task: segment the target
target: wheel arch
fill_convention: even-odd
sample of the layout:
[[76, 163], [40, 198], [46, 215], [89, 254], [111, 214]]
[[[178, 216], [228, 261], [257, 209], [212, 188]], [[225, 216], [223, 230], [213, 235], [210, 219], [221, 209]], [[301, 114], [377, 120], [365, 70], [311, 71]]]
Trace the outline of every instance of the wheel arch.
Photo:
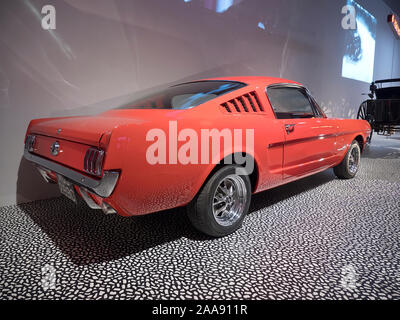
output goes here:
[[353, 142], [354, 140], [358, 142], [358, 143], [360, 147], [362, 153], [365, 145], [365, 142], [364, 137], [360, 134], [358, 135], [355, 137], [354, 136]]
[[[235, 154], [237, 153], [231, 153], [225, 157], [220, 160], [219, 163], [215, 164], [211, 171], [209, 173], [206, 177], [206, 178], [201, 185], [201, 186], [197, 192], [196, 195], [199, 193], [202, 188], [214, 174], [217, 171], [221, 168], [225, 166], [230, 165], [230, 163], [225, 163], [227, 159], [232, 159], [231, 164], [236, 165], [234, 164], [238, 165], [239, 164], [235, 162]], [[241, 156], [243, 157], [245, 156], [251, 158], [254, 164], [254, 167], [252, 172], [249, 176], [251, 184], [252, 192], [253, 194], [257, 188], [259, 181], [259, 166], [254, 156], [248, 153], [242, 151]], [[243, 167], [245, 166], [243, 165], [239, 165]]]

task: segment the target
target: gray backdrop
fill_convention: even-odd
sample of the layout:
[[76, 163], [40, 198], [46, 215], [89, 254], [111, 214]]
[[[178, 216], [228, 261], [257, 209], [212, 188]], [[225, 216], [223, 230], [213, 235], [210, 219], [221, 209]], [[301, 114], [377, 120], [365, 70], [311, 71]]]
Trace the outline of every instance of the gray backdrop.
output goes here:
[[[96, 113], [128, 101], [136, 92], [175, 82], [217, 76], [240, 75], [263, 75], [289, 78], [307, 85], [318, 101], [331, 116], [354, 117], [360, 103], [365, 98], [360, 94], [368, 91], [368, 83], [341, 78], [345, 31], [341, 27], [341, 9], [346, 0], [235, 0], [230, 8], [222, 13], [216, 6], [230, 1], [204, 0], [24, 0], [1, 0], [0, 9], [0, 206], [52, 197], [58, 194], [57, 188], [43, 183], [35, 170], [22, 159], [23, 143], [26, 127], [32, 118]], [[387, 14], [392, 11], [380, 0], [358, 0], [360, 4], [377, 18], [376, 56], [374, 74], [374, 79], [400, 76], [399, 41], [395, 39], [386, 21]], [[50, 3], [56, 7], [56, 30], [46, 31], [41, 28], [41, 7]], [[265, 30], [257, 26], [260, 22], [265, 26]]]

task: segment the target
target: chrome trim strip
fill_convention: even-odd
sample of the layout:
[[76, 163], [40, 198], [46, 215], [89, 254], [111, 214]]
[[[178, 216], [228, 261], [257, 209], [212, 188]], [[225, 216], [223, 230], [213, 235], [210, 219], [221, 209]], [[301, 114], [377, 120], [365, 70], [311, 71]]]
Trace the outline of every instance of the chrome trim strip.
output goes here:
[[29, 153], [25, 148], [24, 152], [24, 156], [26, 160], [33, 162], [45, 168], [60, 174], [79, 186], [82, 186], [86, 188], [103, 198], [109, 197], [113, 192], [119, 177], [120, 173], [116, 171], [104, 171], [102, 179], [95, 179], [84, 175], [74, 170], [68, 168], [55, 162], [51, 161], [39, 156]]
[[350, 132], [345, 132], [329, 134], [321, 134], [319, 135], [302, 138], [295, 139], [291, 140], [281, 141], [269, 144], [268, 147], [269, 148], [279, 147], [282, 146], [299, 143], [312, 141], [315, 140], [321, 140], [334, 137], [336, 138], [340, 136], [347, 135], [352, 135], [360, 132], [356, 131], [352, 131]]

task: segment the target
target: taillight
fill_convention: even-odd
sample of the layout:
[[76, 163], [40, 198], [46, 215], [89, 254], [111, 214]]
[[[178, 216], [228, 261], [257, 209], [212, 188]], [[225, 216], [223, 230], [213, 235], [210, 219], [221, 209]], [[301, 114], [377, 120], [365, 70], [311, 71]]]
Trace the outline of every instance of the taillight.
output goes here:
[[25, 142], [25, 149], [29, 151], [29, 152], [33, 152], [34, 150], [36, 138], [36, 136], [32, 135], [27, 135]]
[[96, 148], [89, 148], [86, 153], [85, 155], [84, 162], [84, 170], [90, 174], [96, 175], [97, 176], [101, 176], [104, 157], [104, 151]]

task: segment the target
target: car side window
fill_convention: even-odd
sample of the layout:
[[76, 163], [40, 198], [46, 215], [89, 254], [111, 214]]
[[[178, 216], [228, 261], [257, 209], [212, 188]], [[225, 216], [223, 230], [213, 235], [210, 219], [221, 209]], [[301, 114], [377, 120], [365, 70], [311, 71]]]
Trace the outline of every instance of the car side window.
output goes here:
[[317, 116], [307, 93], [304, 88], [290, 87], [269, 87], [267, 90], [267, 95], [275, 114], [277, 119], [287, 119], [308, 118], [312, 118]]

